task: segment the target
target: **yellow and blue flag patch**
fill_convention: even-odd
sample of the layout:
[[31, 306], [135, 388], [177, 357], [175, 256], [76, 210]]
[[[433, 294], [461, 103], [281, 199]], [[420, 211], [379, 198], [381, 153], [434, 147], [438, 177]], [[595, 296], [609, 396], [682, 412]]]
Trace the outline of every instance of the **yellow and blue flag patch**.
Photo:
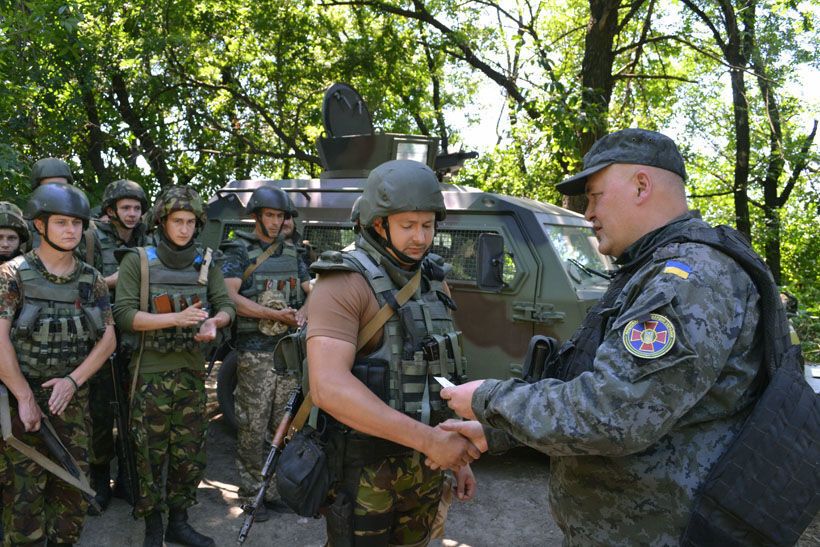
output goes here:
[[662, 273], [667, 273], [675, 275], [683, 279], [687, 279], [692, 271], [692, 269], [687, 265], [683, 263], [678, 261], [671, 260], [666, 263]]

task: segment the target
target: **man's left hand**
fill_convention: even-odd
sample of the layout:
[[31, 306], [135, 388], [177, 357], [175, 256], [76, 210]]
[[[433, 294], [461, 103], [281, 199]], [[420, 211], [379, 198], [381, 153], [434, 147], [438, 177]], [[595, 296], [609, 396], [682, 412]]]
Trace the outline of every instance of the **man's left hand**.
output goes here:
[[441, 398], [448, 401], [448, 406], [458, 415], [463, 418], [475, 421], [476, 417], [472, 409], [472, 399], [474, 391], [483, 383], [482, 379], [453, 387], [443, 388], [440, 394]]
[[456, 496], [461, 501], [470, 501], [474, 496], [477, 489], [477, 482], [471, 469], [470, 465], [465, 465], [456, 472], [457, 485], [456, 486]]
[[194, 340], [198, 342], [208, 342], [214, 340], [216, 337], [217, 332], [216, 323], [213, 317], [203, 322], [198, 332], [194, 337]]

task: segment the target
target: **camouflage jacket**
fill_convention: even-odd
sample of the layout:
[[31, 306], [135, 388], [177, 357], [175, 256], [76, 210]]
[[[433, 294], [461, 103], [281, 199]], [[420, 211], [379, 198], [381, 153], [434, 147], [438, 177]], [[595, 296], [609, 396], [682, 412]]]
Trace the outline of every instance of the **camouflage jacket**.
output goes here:
[[566, 382], [551, 379], [528, 385], [519, 380], [485, 381], [472, 398], [473, 411], [486, 428], [491, 451], [502, 449], [514, 439], [551, 455], [550, 499], [552, 511], [569, 544], [632, 544], [677, 545], [690, 512], [695, 492], [742, 425], [761, 386], [755, 381], [762, 362], [761, 333], [757, 333], [759, 296], [753, 282], [735, 261], [710, 247], [692, 243], [674, 243], [657, 248], [648, 263], [642, 266], [625, 286], [612, 307], [602, 311], [607, 316], [605, 334], [595, 356], [593, 370]]

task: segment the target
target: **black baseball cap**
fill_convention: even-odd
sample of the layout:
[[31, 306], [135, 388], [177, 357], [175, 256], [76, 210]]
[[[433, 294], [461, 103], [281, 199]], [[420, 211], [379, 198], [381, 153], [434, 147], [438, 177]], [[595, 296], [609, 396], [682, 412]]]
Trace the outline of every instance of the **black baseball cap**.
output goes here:
[[687, 178], [683, 159], [674, 141], [663, 134], [653, 131], [635, 128], [628, 128], [606, 135], [595, 142], [583, 159], [583, 171], [557, 184], [556, 189], [564, 195], [575, 195], [584, 194], [587, 177], [615, 163], [648, 165], [670, 171], [680, 176], [683, 180]]

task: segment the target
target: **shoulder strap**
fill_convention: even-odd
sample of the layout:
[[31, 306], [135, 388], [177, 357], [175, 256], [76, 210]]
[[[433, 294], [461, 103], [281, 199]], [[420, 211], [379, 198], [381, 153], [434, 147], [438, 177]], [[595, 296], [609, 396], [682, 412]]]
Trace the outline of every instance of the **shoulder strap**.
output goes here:
[[[149, 280], [149, 265], [147, 253], [145, 247], [140, 247], [137, 249], [140, 259], [140, 311], [144, 312], [148, 312]], [[129, 406], [134, 399], [141, 359], [143, 352], [144, 345], [145, 331], [140, 332], [140, 339], [139, 350], [135, 362], [130, 391]]]
[[93, 224], [90, 224], [88, 229], [86, 229], [83, 235], [85, 239], [86, 245], [86, 253], [85, 262], [93, 266], [94, 264], [94, 256], [96, 241], [96, 236], [94, 226]]
[[267, 249], [261, 254], [257, 257], [256, 261], [247, 267], [242, 276], [242, 282], [246, 281], [261, 264], [275, 252], [282, 247], [283, 243], [280, 240], [279, 245], [273, 244], [269, 245]]
[[[357, 340], [356, 349], [358, 351], [380, 330], [395, 311], [387, 302], [379, 310], [375, 316], [359, 331]], [[305, 396], [303, 402], [300, 407], [293, 420], [289, 432], [289, 437], [302, 428], [309, 415], [313, 407], [312, 399], [309, 391]], [[396, 293], [395, 299], [399, 307], [400, 307], [409, 300], [419, 287], [421, 276], [421, 267], [404, 287]]]

